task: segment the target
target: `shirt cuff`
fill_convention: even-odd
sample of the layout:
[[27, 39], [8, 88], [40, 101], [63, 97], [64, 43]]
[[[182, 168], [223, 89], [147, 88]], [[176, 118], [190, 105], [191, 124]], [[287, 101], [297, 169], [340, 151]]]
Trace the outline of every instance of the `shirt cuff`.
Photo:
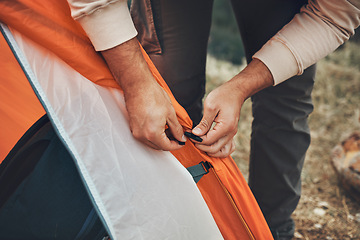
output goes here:
[[280, 39], [275, 36], [268, 41], [259, 51], [255, 53], [253, 57], [263, 62], [267, 67], [270, 71], [273, 77], [274, 85], [276, 85], [294, 76], [302, 73], [301, 66], [298, 65], [298, 62], [295, 57], [291, 51]]
[[114, 47], [133, 38], [138, 34], [133, 23], [126, 1], [119, 1], [107, 5], [103, 7], [98, 9], [90, 14], [77, 19], [90, 39], [96, 51], [101, 51], [109, 49]]

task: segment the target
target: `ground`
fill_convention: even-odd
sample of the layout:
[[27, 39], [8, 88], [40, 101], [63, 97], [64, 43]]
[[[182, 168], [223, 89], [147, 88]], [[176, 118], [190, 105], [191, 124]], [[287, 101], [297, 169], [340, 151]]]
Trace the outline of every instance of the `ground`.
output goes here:
[[[314, 112], [310, 115], [309, 122], [312, 137], [312, 141], [306, 156], [302, 177], [302, 196], [299, 204], [293, 215], [296, 225], [295, 239], [345, 239], [360, 239], [360, 205], [343, 187], [339, 182], [335, 171], [331, 164], [331, 150], [354, 131], [360, 131], [359, 117], [360, 113], [360, 46], [353, 43], [348, 43], [318, 63], [316, 80], [313, 92]], [[242, 109], [236, 141], [237, 149], [232, 156], [237, 163], [244, 176], [247, 177], [249, 156], [249, 145], [251, 122], [251, 102], [247, 100]], [[217, 60], [209, 56], [207, 69], [208, 85], [207, 92], [231, 77], [244, 66], [235, 66], [229, 63]]]

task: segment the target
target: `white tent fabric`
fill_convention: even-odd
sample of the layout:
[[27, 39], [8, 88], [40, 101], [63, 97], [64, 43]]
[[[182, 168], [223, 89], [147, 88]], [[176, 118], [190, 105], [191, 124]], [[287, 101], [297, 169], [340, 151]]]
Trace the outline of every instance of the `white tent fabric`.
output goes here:
[[223, 239], [208, 208], [191, 176], [183, 166], [168, 152], [153, 150], [138, 142], [133, 138], [129, 129], [123, 97], [120, 91], [99, 86], [86, 79], [50, 52], [22, 36], [14, 30], [6, 30], [7, 34], [15, 48], [22, 64], [25, 68], [34, 89], [63, 141], [71, 153], [84, 181], [92, 200], [112, 239], [160, 240], [169, 239], [173, 240], [202, 239]]

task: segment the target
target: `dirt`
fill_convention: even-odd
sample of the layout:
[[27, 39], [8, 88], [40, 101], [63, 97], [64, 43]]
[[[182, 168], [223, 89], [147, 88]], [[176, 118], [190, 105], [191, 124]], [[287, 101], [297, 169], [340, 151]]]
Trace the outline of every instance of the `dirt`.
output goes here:
[[360, 239], [360, 203], [344, 187], [331, 163], [331, 154], [324, 155], [320, 155], [319, 151], [329, 152], [330, 146], [326, 147], [322, 140], [314, 139], [308, 153], [307, 161], [305, 163], [303, 175], [303, 182], [302, 187], [303, 191], [301, 200], [293, 216], [297, 226], [297, 233], [295, 239]]
[[[331, 162], [331, 153], [334, 147], [339, 144], [354, 131], [360, 131], [360, 124], [359, 120], [360, 114], [360, 44], [348, 43], [343, 47], [319, 62], [317, 66], [317, 74], [313, 94], [314, 111], [309, 118], [309, 124], [312, 138], [310, 147], [307, 153], [302, 174], [302, 197], [293, 215], [296, 225], [295, 240], [319, 239], [334, 240], [360, 239], [360, 202], [353, 198], [340, 182]], [[251, 104], [248, 99], [242, 107], [237, 136], [235, 138], [236, 150], [232, 155], [246, 179], [248, 175], [249, 149], [250, 143], [250, 133], [252, 117], [251, 110]], [[207, 70], [208, 77], [207, 92], [229, 79], [244, 66], [234, 66], [209, 58]]]
[[[335, 240], [360, 239], [360, 203], [348, 193], [340, 182], [336, 173], [331, 163], [331, 151], [341, 140], [324, 135], [320, 137], [315, 133], [311, 145], [307, 153], [302, 174], [302, 195], [298, 206], [293, 215], [296, 225], [296, 230], [294, 240], [322, 239], [331, 240]], [[238, 164], [244, 176], [248, 177], [248, 147], [243, 145], [234, 153], [233, 157]], [[250, 138], [244, 139], [244, 135], [241, 142], [238, 135], [238, 144], [243, 144], [248, 142]], [[243, 122], [242, 128], [248, 128], [252, 124]]]

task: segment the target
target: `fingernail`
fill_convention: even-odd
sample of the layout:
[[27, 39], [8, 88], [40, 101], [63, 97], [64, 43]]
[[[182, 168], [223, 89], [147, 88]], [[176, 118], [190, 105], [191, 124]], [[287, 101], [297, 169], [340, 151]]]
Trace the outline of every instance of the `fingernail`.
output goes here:
[[190, 132], [185, 132], [184, 134], [188, 137], [196, 141], [200, 142], [204, 141], [203, 140], [201, 137], [197, 136], [194, 134]]
[[182, 141], [185, 142], [187, 141], [187, 137], [186, 139], [185, 135], [182, 136]]
[[195, 127], [192, 131], [192, 133], [196, 135], [200, 135], [201, 133], [201, 129], [197, 127]]

